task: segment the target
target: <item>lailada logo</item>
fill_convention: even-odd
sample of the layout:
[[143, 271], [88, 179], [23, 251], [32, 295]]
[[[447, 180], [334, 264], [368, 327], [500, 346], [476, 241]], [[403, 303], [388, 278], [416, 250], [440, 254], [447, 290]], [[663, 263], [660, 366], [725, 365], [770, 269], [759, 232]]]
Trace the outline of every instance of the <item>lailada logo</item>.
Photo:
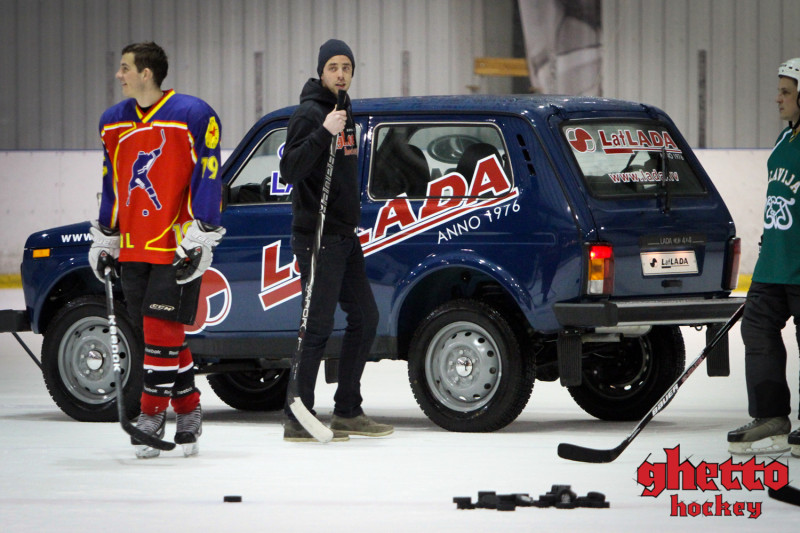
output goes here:
[[[637, 469], [637, 483], [644, 487], [641, 497], [658, 497], [664, 490], [673, 491], [681, 490], [686, 491], [697, 490], [703, 493], [722, 490], [733, 491], [743, 490], [749, 493], [756, 491], [778, 490], [789, 484], [789, 466], [776, 460], [768, 462], [759, 462], [753, 457], [742, 463], [734, 462], [732, 458], [722, 463], [709, 463], [703, 460], [695, 466], [690, 460], [680, 460], [680, 446], [670, 449], [665, 448], [666, 461], [653, 463], [646, 459]], [[678, 494], [671, 494], [670, 499], [670, 516], [677, 517], [720, 516], [735, 516], [755, 519], [761, 515], [761, 501], [736, 500], [728, 501], [720, 494], [701, 502], [695, 500], [683, 502]]]

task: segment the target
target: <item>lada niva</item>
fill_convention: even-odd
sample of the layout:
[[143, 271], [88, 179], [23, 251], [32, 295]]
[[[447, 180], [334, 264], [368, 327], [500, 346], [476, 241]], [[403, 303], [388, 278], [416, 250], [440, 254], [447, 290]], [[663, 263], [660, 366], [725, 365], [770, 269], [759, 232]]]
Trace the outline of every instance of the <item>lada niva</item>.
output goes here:
[[[681, 134], [665, 112], [649, 105], [598, 98], [543, 96], [434, 96], [353, 100], [352, 108], [357, 127], [362, 207], [360, 236], [381, 319], [371, 358], [407, 360], [410, 386], [422, 410], [435, 424], [452, 431], [495, 431], [514, 421], [529, 401], [535, 380], [560, 381], [586, 413], [605, 420], [636, 420], [645, 414], [684, 369], [685, 355], [680, 326], [706, 326], [711, 333], [737, 309], [742, 299], [729, 297], [738, 277], [739, 243], [729, 210]], [[292, 187], [281, 180], [279, 165], [292, 106], [268, 114], [255, 124], [218, 172], [225, 188], [222, 223], [228, 230], [203, 281], [197, 322], [186, 330], [198, 371], [207, 374], [210, 387], [227, 405], [244, 410], [277, 410], [283, 407], [301, 311], [300, 280], [290, 245]], [[34, 233], [27, 241], [21, 268], [26, 310], [0, 312], [0, 331], [30, 330], [44, 335], [41, 358], [45, 383], [57, 405], [77, 421], [115, 420], [115, 395], [102, 286], [88, 268], [89, 223], [83, 222]], [[125, 314], [123, 294], [116, 292], [125, 381], [122, 385], [131, 417], [138, 413], [143, 343]], [[325, 376], [334, 379], [344, 317], [340, 314], [326, 355]], [[709, 373], [726, 375], [727, 344], [723, 343], [710, 357]]]

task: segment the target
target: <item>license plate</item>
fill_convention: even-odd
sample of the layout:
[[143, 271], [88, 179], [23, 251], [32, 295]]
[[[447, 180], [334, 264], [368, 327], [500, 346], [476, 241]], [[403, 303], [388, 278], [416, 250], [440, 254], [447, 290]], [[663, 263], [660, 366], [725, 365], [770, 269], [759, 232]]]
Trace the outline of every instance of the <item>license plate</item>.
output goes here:
[[694, 274], [698, 273], [696, 257], [694, 251], [688, 251], [654, 252], [642, 252], [640, 255], [643, 274], [645, 276], [687, 274]]

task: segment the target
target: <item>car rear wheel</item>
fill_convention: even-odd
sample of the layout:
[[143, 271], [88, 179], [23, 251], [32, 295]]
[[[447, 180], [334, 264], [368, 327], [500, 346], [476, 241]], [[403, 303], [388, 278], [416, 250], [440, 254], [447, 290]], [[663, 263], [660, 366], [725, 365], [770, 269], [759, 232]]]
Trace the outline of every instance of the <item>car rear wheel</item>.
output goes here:
[[[59, 311], [47, 327], [42, 344], [42, 364], [44, 381], [53, 400], [68, 416], [80, 421], [99, 422], [118, 421], [118, 414], [115, 402], [118, 386], [113, 369], [108, 319], [103, 298], [93, 296], [79, 298], [69, 303]], [[142, 378], [141, 346], [122, 303], [115, 301], [115, 314], [118, 331], [120, 367], [123, 383], [123, 395], [127, 417], [132, 418], [138, 415]]]
[[235, 372], [229, 373], [208, 375], [208, 383], [217, 396], [226, 404], [236, 409], [250, 411], [275, 411], [283, 408], [285, 402], [290, 373], [289, 369], [275, 369], [271, 370]]
[[644, 416], [682, 373], [685, 365], [685, 350], [682, 336], [678, 327], [656, 326], [647, 334], [640, 337], [625, 337], [618, 343], [586, 344], [583, 348], [583, 373], [581, 386], [569, 387], [569, 392], [578, 405], [589, 414], [602, 420], [619, 421], [638, 420]]
[[489, 432], [502, 428], [514, 421], [524, 408], [530, 397], [534, 381], [534, 366], [532, 360], [524, 358], [513, 330], [505, 319], [490, 306], [472, 300], [456, 300], [439, 307], [423, 320], [412, 338], [409, 353], [409, 379], [414, 396], [425, 414], [436, 424], [450, 431], [473, 432]]

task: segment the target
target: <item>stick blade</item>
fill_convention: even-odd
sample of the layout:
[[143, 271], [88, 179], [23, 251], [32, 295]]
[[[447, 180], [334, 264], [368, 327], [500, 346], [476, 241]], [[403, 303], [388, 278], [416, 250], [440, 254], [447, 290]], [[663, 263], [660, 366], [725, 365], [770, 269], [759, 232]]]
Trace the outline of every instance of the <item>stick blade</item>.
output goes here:
[[557, 450], [559, 457], [569, 460], [590, 463], [609, 463], [615, 460], [620, 454], [622, 450], [618, 448], [610, 449], [597, 449], [589, 448], [567, 443], [560, 443]]
[[316, 418], [303, 404], [298, 397], [292, 397], [289, 401], [289, 406], [291, 411], [302, 426], [318, 441], [322, 443], [329, 443], [333, 438], [333, 432]]
[[768, 491], [769, 497], [792, 505], [800, 506], [800, 489], [788, 485], [776, 490], [769, 487]]
[[176, 448], [176, 444], [175, 443], [159, 439], [159, 438], [139, 430], [128, 421], [124, 420], [122, 423], [123, 430], [141, 444], [164, 451], [170, 451]]

